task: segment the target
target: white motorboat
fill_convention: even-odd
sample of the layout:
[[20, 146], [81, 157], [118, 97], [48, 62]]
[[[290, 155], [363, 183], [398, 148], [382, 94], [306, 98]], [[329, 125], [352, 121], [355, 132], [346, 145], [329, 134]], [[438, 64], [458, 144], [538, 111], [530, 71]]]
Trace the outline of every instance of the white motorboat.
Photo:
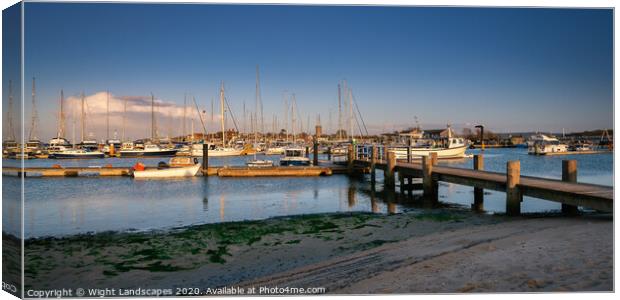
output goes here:
[[548, 136], [543, 134], [539, 134], [531, 136], [528, 142], [528, 154], [537, 155], [545, 155], [549, 153], [562, 153], [568, 151], [568, 146], [562, 143], [556, 138], [552, 136]]
[[134, 169], [133, 173], [133, 177], [139, 179], [171, 178], [191, 177], [196, 176], [201, 167], [201, 165], [196, 158], [184, 157], [175, 157], [170, 159], [169, 164], [155, 168]]
[[[191, 144], [190, 150], [191, 156], [198, 157], [202, 157], [204, 150], [203, 152], [204, 143], [199, 143], [195, 144]], [[209, 153], [207, 154], [212, 157], [212, 152], [216, 149], [215, 145], [211, 143], [207, 143], [206, 142]]]

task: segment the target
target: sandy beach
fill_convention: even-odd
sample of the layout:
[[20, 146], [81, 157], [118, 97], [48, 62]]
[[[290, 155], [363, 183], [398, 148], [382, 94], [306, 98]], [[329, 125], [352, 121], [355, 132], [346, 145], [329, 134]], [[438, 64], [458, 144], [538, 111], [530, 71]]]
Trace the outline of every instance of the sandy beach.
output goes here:
[[303, 287], [324, 287], [326, 292], [335, 294], [394, 293], [550, 291], [610, 291], [613, 285], [613, 223], [611, 217], [592, 215], [570, 218], [549, 215], [512, 218], [496, 215], [476, 214], [456, 209], [440, 209], [385, 215], [357, 213], [309, 215], [253, 221], [202, 225], [163, 231], [140, 233], [105, 233], [57, 238], [33, 239], [26, 241], [26, 288], [38, 289], [53, 288], [198, 288], [276, 286]]

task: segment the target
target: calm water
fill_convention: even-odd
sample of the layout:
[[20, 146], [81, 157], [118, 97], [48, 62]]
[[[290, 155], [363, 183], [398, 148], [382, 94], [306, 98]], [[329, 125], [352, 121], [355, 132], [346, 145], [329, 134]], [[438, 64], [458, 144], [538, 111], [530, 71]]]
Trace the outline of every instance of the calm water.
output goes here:
[[[381, 172], [378, 172], [377, 193], [373, 193], [368, 182], [337, 175], [325, 177], [285, 178], [239, 178], [199, 177], [188, 179], [143, 181], [125, 177], [97, 178], [27, 178], [25, 182], [25, 233], [26, 237], [70, 234], [114, 230], [138, 230], [163, 229], [186, 225], [267, 218], [277, 216], [328, 212], [361, 211], [384, 213], [415, 209], [401, 201], [389, 200], [381, 196], [382, 184]], [[508, 160], [521, 160], [522, 174], [551, 178], [561, 178], [561, 160], [566, 159], [578, 159], [578, 181], [607, 185], [613, 185], [613, 156], [607, 154], [546, 157], [527, 156], [524, 149], [487, 149], [485, 153], [485, 170], [503, 172]], [[136, 163], [136, 159], [114, 159], [100, 160], [33, 160], [25, 162], [27, 166], [49, 166], [56, 163], [66, 166], [101, 166], [109, 163], [115, 166], [130, 166]], [[473, 195], [472, 188], [450, 184], [440, 184], [440, 201], [470, 207]], [[3, 230], [14, 233], [19, 230], [19, 202], [6, 199], [3, 205]], [[559, 210], [560, 204], [526, 197], [522, 206], [524, 212]], [[504, 212], [505, 194], [498, 192], [489, 192], [485, 197], [485, 209], [490, 212]], [[214, 158], [209, 161], [211, 165], [242, 165], [252, 157]], [[19, 193], [20, 179], [4, 176], [3, 180], [3, 191]], [[440, 163], [440, 164], [466, 168], [472, 168], [472, 158]], [[167, 159], [154, 158], [141, 161], [150, 166]], [[3, 165], [9, 165], [15, 161], [3, 160]], [[276, 155], [268, 158], [277, 160]]]

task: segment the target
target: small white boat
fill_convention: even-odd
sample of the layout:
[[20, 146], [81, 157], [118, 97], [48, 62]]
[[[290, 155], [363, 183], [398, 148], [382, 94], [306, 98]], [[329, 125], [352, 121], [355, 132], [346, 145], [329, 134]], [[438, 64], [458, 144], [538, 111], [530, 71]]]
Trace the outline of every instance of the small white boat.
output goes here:
[[269, 160], [259, 160], [255, 159], [246, 163], [247, 166], [250, 167], [259, 167], [257, 168], [264, 167], [272, 167], [273, 165], [273, 161]]
[[193, 159], [189, 157], [175, 157], [170, 159], [169, 164], [167, 165], [156, 168], [147, 168], [143, 170], [134, 170], [133, 173], [134, 178], [143, 178], [147, 179], [154, 178], [172, 178], [191, 177], [196, 176], [201, 167], [201, 165], [196, 158]]

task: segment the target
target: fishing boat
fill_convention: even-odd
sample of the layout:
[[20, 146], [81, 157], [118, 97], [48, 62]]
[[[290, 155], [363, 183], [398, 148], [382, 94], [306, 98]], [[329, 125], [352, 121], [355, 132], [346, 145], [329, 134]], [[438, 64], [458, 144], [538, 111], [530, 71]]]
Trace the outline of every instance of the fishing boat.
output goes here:
[[549, 153], [562, 153], [568, 151], [568, 147], [566, 144], [562, 143], [555, 137], [542, 134], [538, 134], [531, 136], [528, 142], [528, 154], [537, 155], [545, 155]]
[[158, 145], [154, 144], [145, 144], [143, 149], [139, 148], [125, 149], [121, 149], [120, 152], [121, 157], [158, 157], [175, 156], [178, 150], [173, 148], [162, 148]]
[[140, 164], [134, 165], [133, 177], [139, 179], [171, 178], [191, 177], [196, 176], [202, 165], [199, 163], [197, 158], [183, 157], [175, 157], [170, 159], [169, 164], [162, 163], [156, 168], [145, 168]]
[[310, 162], [309, 158], [305, 157], [305, 149], [298, 147], [291, 147], [285, 149], [285, 156], [280, 159], [280, 166], [309, 166]]
[[410, 148], [410, 155], [412, 159], [418, 159], [424, 156], [428, 156], [432, 153], [436, 153], [438, 159], [450, 159], [463, 158], [466, 156], [465, 152], [468, 148], [466, 140], [462, 138], [455, 137], [449, 125], [447, 129], [440, 133], [440, 138], [428, 144], [426, 141], [419, 141], [418, 143], [412, 144], [411, 148], [408, 146], [390, 146], [389, 149], [395, 153], [397, 159], [408, 159], [408, 151]]

